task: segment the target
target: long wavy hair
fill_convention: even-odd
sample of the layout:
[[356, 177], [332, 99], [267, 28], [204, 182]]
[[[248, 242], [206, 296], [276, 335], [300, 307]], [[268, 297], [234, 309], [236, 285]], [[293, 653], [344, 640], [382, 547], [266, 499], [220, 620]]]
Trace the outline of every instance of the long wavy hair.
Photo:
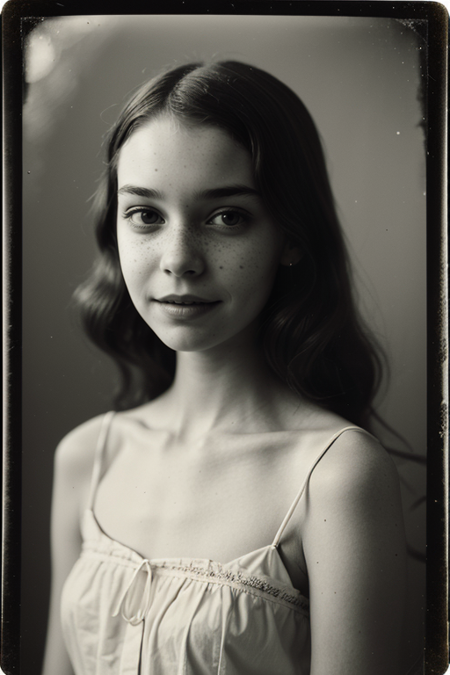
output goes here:
[[329, 181], [319, 135], [308, 111], [297, 95], [275, 77], [255, 67], [234, 61], [207, 64], [191, 63], [164, 72], [141, 87], [125, 107], [108, 135], [106, 167], [95, 197], [96, 238], [101, 252], [88, 279], [77, 289], [76, 296], [85, 330], [96, 345], [111, 356], [119, 367], [121, 377], [116, 399], [116, 408], [123, 409], [153, 399], [170, 386], [175, 374], [175, 353], [162, 343], [140, 316], [132, 303], [121, 273], [116, 234], [117, 186], [117, 164], [121, 147], [137, 127], [160, 115], [170, 115], [187, 124], [210, 125], [224, 130], [250, 153], [256, 185], [267, 211], [293, 246], [298, 246], [302, 253], [301, 261], [291, 268], [280, 266], [271, 296], [261, 316], [260, 329], [260, 346], [270, 367], [294, 391], [353, 422], [366, 428], [370, 426], [373, 399], [379, 385], [384, 358], [359, 317], [352, 294], [349, 263]]

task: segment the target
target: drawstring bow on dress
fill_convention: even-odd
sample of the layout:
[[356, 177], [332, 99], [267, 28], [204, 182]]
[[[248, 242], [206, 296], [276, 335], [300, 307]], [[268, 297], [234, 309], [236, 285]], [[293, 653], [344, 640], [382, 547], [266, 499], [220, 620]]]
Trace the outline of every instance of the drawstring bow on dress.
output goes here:
[[[135, 626], [143, 621], [150, 607], [151, 600], [152, 571], [150, 561], [144, 558], [135, 570], [131, 579], [124, 591], [119, 601], [115, 610], [111, 616], [116, 617], [120, 612], [123, 619], [132, 625]], [[137, 590], [135, 587], [139, 572], [144, 569], [147, 574], [144, 591], [140, 600], [138, 610], [133, 614], [131, 614], [133, 607], [133, 593]]]

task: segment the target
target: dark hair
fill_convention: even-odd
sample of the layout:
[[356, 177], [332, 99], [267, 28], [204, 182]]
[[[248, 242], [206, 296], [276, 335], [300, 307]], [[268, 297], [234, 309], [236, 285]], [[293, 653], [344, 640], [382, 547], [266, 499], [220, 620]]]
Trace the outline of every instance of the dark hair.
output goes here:
[[116, 401], [117, 407], [124, 408], [150, 400], [164, 391], [174, 379], [175, 353], [161, 342], [140, 316], [131, 301], [121, 273], [116, 240], [116, 170], [120, 148], [135, 129], [155, 116], [169, 114], [188, 124], [207, 124], [223, 129], [246, 148], [251, 155], [257, 189], [263, 197], [265, 207], [292, 244], [302, 251], [302, 260], [291, 268], [280, 266], [271, 296], [262, 314], [260, 335], [261, 345], [268, 363], [275, 373], [295, 391], [361, 426], [368, 426], [372, 401], [379, 384], [381, 371], [380, 352], [368, 335], [357, 313], [352, 295], [348, 260], [330, 186], [319, 136], [311, 116], [297, 95], [273, 76], [257, 68], [238, 62], [228, 61], [205, 65], [194, 63], [177, 67], [156, 77], [140, 88], [125, 108], [109, 134], [106, 170], [96, 194], [95, 207], [97, 221], [96, 230], [100, 256], [90, 277], [77, 291], [84, 327], [94, 343], [114, 359], [121, 371], [121, 386]]

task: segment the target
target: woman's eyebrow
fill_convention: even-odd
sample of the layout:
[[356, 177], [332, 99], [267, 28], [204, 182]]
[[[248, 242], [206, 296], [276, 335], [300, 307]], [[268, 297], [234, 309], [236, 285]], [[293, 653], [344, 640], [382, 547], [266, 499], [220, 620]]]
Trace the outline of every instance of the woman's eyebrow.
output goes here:
[[259, 192], [255, 189], [245, 185], [237, 184], [223, 187], [214, 188], [196, 193], [196, 197], [207, 199], [215, 199], [233, 196], [260, 196]]
[[162, 193], [157, 190], [137, 186], [129, 185], [128, 184], [121, 187], [118, 191], [118, 195], [127, 194], [135, 195], [140, 197], [155, 198], [162, 199], [163, 196]]
[[[233, 196], [260, 196], [259, 192], [255, 189], [245, 185], [239, 184], [214, 188], [196, 192], [193, 198], [200, 199], [218, 199]], [[160, 199], [164, 198], [164, 194], [157, 190], [144, 187], [129, 185], [128, 184], [121, 187], [118, 191], [118, 195], [129, 194], [147, 198]]]

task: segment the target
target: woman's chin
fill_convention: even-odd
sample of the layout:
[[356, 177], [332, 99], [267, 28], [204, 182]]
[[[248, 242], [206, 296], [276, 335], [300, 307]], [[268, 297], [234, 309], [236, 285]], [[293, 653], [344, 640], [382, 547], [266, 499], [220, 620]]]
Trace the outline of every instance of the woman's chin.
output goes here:
[[196, 335], [194, 331], [186, 331], [179, 330], [175, 331], [154, 331], [161, 341], [169, 348], [177, 352], [199, 352], [206, 351], [215, 347], [216, 345], [222, 341], [215, 336]]

